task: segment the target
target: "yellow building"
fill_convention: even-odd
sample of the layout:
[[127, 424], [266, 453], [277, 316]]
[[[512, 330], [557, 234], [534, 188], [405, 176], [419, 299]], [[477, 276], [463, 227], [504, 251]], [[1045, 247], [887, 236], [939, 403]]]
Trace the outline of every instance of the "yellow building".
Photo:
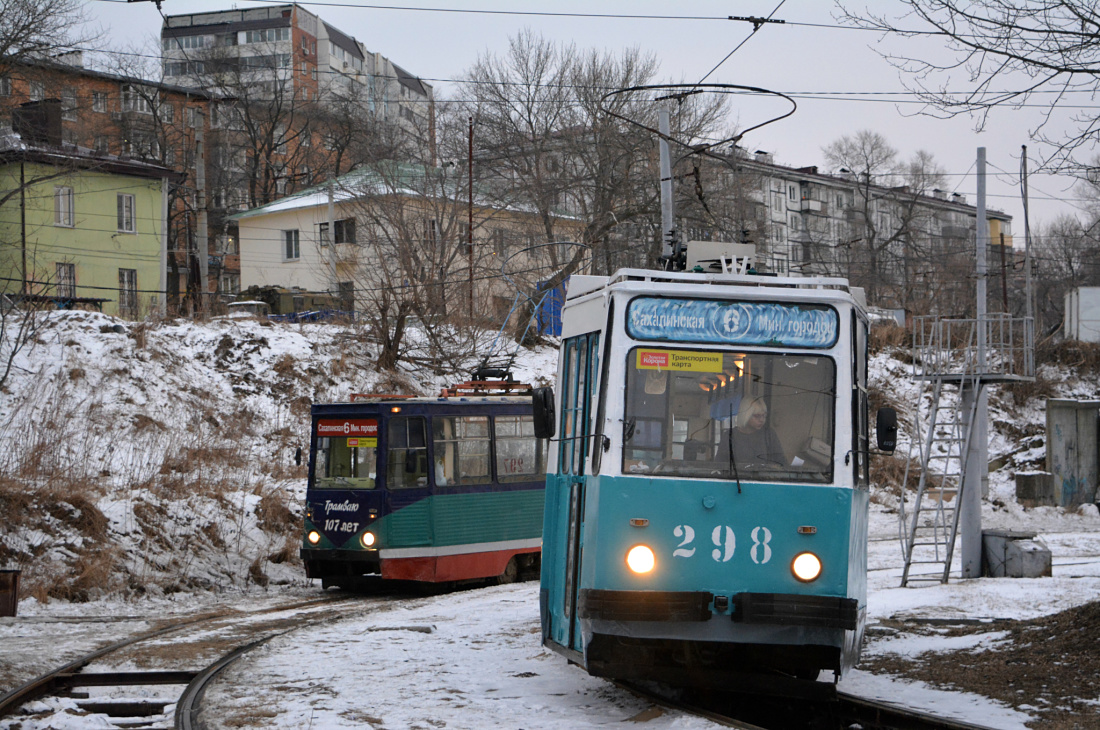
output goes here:
[[0, 139], [0, 292], [10, 301], [65, 308], [95, 308], [112, 315], [137, 319], [154, 310], [163, 312], [166, 269], [166, 226], [169, 182], [176, 174], [160, 166], [89, 153], [45, 136], [37, 138], [24, 132], [25, 139], [14, 133]]

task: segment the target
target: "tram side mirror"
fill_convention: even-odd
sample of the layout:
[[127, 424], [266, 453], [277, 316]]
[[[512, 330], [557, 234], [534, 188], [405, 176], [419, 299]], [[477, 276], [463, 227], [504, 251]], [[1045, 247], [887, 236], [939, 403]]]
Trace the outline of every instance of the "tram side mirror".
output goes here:
[[532, 390], [532, 401], [534, 428], [535, 437], [541, 439], [554, 438], [556, 425], [554, 401], [554, 395], [552, 387], [543, 387]]
[[882, 407], [877, 411], [876, 428], [876, 432], [879, 451], [891, 453], [895, 450], [897, 439], [897, 414], [894, 408], [887, 407]]
[[303, 453], [302, 454], [302, 449], [300, 446], [296, 448], [294, 456], [294, 461], [296, 466], [301, 466]]

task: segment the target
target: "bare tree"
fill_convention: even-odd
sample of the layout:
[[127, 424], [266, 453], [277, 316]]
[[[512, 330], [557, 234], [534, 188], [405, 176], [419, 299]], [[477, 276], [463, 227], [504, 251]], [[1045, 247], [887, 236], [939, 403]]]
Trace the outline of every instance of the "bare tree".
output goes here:
[[35, 60], [43, 60], [67, 50], [71, 45], [86, 43], [94, 39], [89, 35], [73, 36], [73, 29], [80, 26], [84, 18], [85, 5], [78, 0], [5, 0], [0, 7], [0, 75], [6, 74], [12, 66]]
[[[655, 93], [638, 90], [626, 93], [609, 93], [652, 83], [658, 67], [654, 56], [632, 49], [615, 54], [555, 44], [527, 29], [511, 39], [507, 54], [482, 56], [465, 75], [472, 98], [467, 108], [475, 124], [478, 179], [500, 207], [523, 206], [532, 209], [539, 224], [530, 234], [546, 261], [516, 283], [534, 303], [541, 292], [552, 288], [585, 265], [597, 272], [609, 273], [623, 264], [655, 260], [658, 207], [657, 138], [622, 118], [656, 127]], [[721, 117], [722, 100], [702, 101], [692, 96], [680, 103], [673, 133], [687, 145], [713, 130]], [[549, 246], [563, 240], [575, 241], [577, 246]]]
[[[343, 178], [355, 199], [354, 216], [354, 234], [356, 256], [354, 280], [358, 302], [371, 337], [379, 345], [378, 370], [393, 370], [402, 360], [410, 358], [407, 338], [412, 317], [418, 321], [437, 369], [452, 373], [471, 348], [454, 344], [455, 323], [468, 300], [465, 207], [460, 204], [461, 171], [453, 166], [432, 167], [392, 161], [377, 163]], [[480, 261], [476, 268], [479, 279], [484, 270]]]
[[1082, 286], [1100, 286], [1100, 256], [1095, 226], [1086, 226], [1072, 216], [1064, 215], [1040, 230], [1034, 240], [1033, 258], [1036, 263], [1033, 277], [1036, 300], [1036, 332], [1041, 337], [1055, 333], [1063, 323], [1065, 295], [1071, 289]]
[[[843, 17], [857, 26], [881, 31], [893, 38], [908, 38], [925, 43], [930, 32], [943, 39], [950, 54], [946, 60], [938, 61], [925, 48], [906, 54], [896, 51], [896, 41], [881, 55], [907, 74], [912, 89], [929, 105], [931, 113], [941, 116], [975, 115], [979, 131], [988, 124], [991, 111], [1002, 106], [1017, 109], [1035, 98], [1044, 109], [1042, 121], [1031, 135], [1053, 148], [1046, 165], [1051, 169], [1083, 174], [1088, 166], [1074, 157], [1078, 151], [1090, 149], [1100, 129], [1100, 116], [1090, 109], [1078, 111], [1078, 98], [1093, 98], [1100, 89], [1100, 58], [1097, 37], [1100, 32], [1100, 12], [1094, 0], [901, 0], [902, 11], [896, 17], [872, 12], [867, 5], [842, 10]], [[1052, 122], [1057, 112], [1068, 113], [1077, 130], [1066, 135]]]
[[937, 186], [944, 184], [944, 171], [928, 152], [920, 151], [909, 161], [899, 160], [897, 152], [881, 134], [866, 129], [834, 141], [823, 149], [826, 160], [838, 173], [851, 179], [855, 190], [848, 213], [848, 229], [838, 250], [822, 252], [854, 283], [865, 288], [869, 300], [877, 304], [913, 308], [922, 289], [911, 286], [914, 279], [920, 271], [926, 274], [932, 261], [949, 253], [935, 246], [938, 236], [934, 229], [934, 209], [927, 205], [927, 198]]

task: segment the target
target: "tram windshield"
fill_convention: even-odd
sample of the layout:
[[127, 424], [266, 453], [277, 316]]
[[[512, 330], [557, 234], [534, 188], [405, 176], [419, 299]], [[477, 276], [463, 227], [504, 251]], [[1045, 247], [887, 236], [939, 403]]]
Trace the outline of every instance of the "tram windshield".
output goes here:
[[361, 489], [373, 489], [376, 484], [377, 439], [338, 437], [318, 438], [316, 457], [315, 478], [316, 488]]
[[650, 348], [635, 348], [628, 354], [624, 420], [622, 473], [764, 481], [807, 481], [825, 483], [832, 482], [836, 376], [835, 363], [827, 356], [800, 354], [778, 354]]

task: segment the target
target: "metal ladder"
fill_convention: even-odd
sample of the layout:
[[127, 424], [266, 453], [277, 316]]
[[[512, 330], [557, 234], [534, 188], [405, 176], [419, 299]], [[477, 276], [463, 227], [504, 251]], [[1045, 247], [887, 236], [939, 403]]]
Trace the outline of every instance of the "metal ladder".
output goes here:
[[[965, 488], [980, 488], [965, 482], [966, 460], [974, 427], [980, 393], [980, 376], [974, 375], [961, 379], [954, 393], [946, 392], [944, 377], [933, 377], [924, 382], [932, 384], [920, 389], [919, 400], [931, 389], [931, 402], [927, 430], [919, 444], [921, 471], [915, 499], [910, 514], [906, 514], [904, 489], [902, 496], [900, 514], [904, 562], [901, 585], [905, 586], [912, 582], [947, 582], [958, 529], [961, 497]], [[943, 566], [941, 571], [911, 573], [912, 565]], [[967, 408], [963, 397], [966, 387], [976, 391]], [[908, 484], [909, 461], [902, 484]]]

